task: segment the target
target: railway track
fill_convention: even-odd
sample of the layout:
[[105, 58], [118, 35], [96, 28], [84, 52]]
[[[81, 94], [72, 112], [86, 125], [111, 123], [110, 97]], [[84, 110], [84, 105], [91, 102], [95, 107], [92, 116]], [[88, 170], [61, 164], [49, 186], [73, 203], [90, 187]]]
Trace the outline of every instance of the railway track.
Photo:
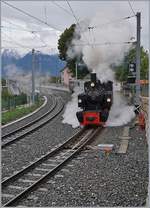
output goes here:
[[20, 200], [25, 198], [29, 195], [31, 191], [38, 189], [39, 185], [46, 181], [49, 178], [55, 175], [57, 172], [59, 170], [71, 159], [94, 137], [101, 129], [102, 128], [98, 127], [95, 129], [87, 129], [85, 128], [81, 130], [74, 135], [61, 145], [55, 149], [49, 152], [48, 153], [37, 160], [20, 171], [1, 182], [2, 192], [2, 203], [4, 207], [11, 206], [13, 206], [19, 202]]
[[1, 147], [2, 149], [25, 137], [27, 135], [42, 127], [43, 126], [54, 118], [63, 110], [64, 104], [61, 98], [58, 97], [53, 100], [53, 103], [51, 107], [48, 111], [38, 118], [21, 127], [2, 136], [2, 142]]

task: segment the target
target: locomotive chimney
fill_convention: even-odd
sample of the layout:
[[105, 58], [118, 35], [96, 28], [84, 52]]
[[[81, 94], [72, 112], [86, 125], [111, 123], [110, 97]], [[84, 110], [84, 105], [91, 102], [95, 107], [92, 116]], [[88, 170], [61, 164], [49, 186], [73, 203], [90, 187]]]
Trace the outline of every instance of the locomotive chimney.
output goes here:
[[96, 73], [91, 73], [91, 82], [96, 83]]

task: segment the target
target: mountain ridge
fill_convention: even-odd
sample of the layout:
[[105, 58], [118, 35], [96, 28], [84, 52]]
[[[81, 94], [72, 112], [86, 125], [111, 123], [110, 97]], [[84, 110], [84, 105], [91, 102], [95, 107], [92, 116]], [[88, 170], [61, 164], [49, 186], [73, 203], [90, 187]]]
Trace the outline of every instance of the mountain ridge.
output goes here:
[[[2, 75], [3, 77], [7, 76], [7, 73], [9, 73], [8, 68], [11, 69], [11, 66], [15, 66], [18, 71], [22, 71], [24, 73], [30, 73], [32, 69], [32, 53], [30, 52], [24, 55], [25, 56], [21, 56], [14, 50], [6, 49], [2, 52], [1, 56], [2, 64]], [[60, 59], [58, 54], [53, 54], [51, 55], [43, 53], [37, 53], [39, 54], [35, 54], [35, 71], [41, 74], [42, 75], [59, 76], [60, 75], [60, 71], [66, 66], [66, 62]]]

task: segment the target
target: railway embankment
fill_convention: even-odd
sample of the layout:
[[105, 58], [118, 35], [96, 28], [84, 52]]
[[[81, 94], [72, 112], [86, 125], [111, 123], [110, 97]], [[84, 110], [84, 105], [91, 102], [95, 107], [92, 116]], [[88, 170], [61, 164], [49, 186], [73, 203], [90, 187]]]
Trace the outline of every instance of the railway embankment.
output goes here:
[[7, 127], [10, 125], [15, 124], [13, 123], [18, 122], [30, 116], [31, 116], [45, 106], [47, 102], [47, 98], [45, 96], [43, 97], [39, 100], [39, 101], [34, 104], [30, 105], [26, 105], [18, 106], [15, 108], [8, 111], [2, 112], [2, 128]]

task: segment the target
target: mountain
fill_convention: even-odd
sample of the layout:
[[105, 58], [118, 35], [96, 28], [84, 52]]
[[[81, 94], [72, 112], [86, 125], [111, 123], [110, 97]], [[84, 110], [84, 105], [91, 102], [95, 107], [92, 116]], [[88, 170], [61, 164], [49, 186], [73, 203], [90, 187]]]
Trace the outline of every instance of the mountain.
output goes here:
[[[11, 65], [12, 66], [25, 73], [30, 73], [32, 70], [32, 56], [31, 52], [29, 53], [28, 53], [22, 57], [17, 54], [17, 52], [7, 49], [2, 52], [2, 76], [4, 76], [5, 77], [8, 72], [7, 70], [9, 66], [9, 69], [11, 69]], [[59, 76], [61, 70], [65, 67], [66, 63], [66, 62], [61, 60], [58, 55], [59, 54], [50, 55], [41, 53], [39, 54], [35, 54], [35, 71], [38, 72], [43, 75], [45, 74], [53, 76]], [[39, 66], [41, 66], [41, 70], [40, 70]]]
[[18, 53], [15, 51], [9, 49], [5, 49], [2, 53], [1, 55], [2, 65], [2, 74], [5, 73], [4, 68], [5, 70], [5, 66], [11, 65], [12, 63], [15, 64], [20, 57]]
[[10, 58], [19, 59], [20, 57], [19, 53], [17, 51], [9, 49], [5, 49], [4, 51], [3, 49], [2, 55], [5, 59], [7, 57]]

